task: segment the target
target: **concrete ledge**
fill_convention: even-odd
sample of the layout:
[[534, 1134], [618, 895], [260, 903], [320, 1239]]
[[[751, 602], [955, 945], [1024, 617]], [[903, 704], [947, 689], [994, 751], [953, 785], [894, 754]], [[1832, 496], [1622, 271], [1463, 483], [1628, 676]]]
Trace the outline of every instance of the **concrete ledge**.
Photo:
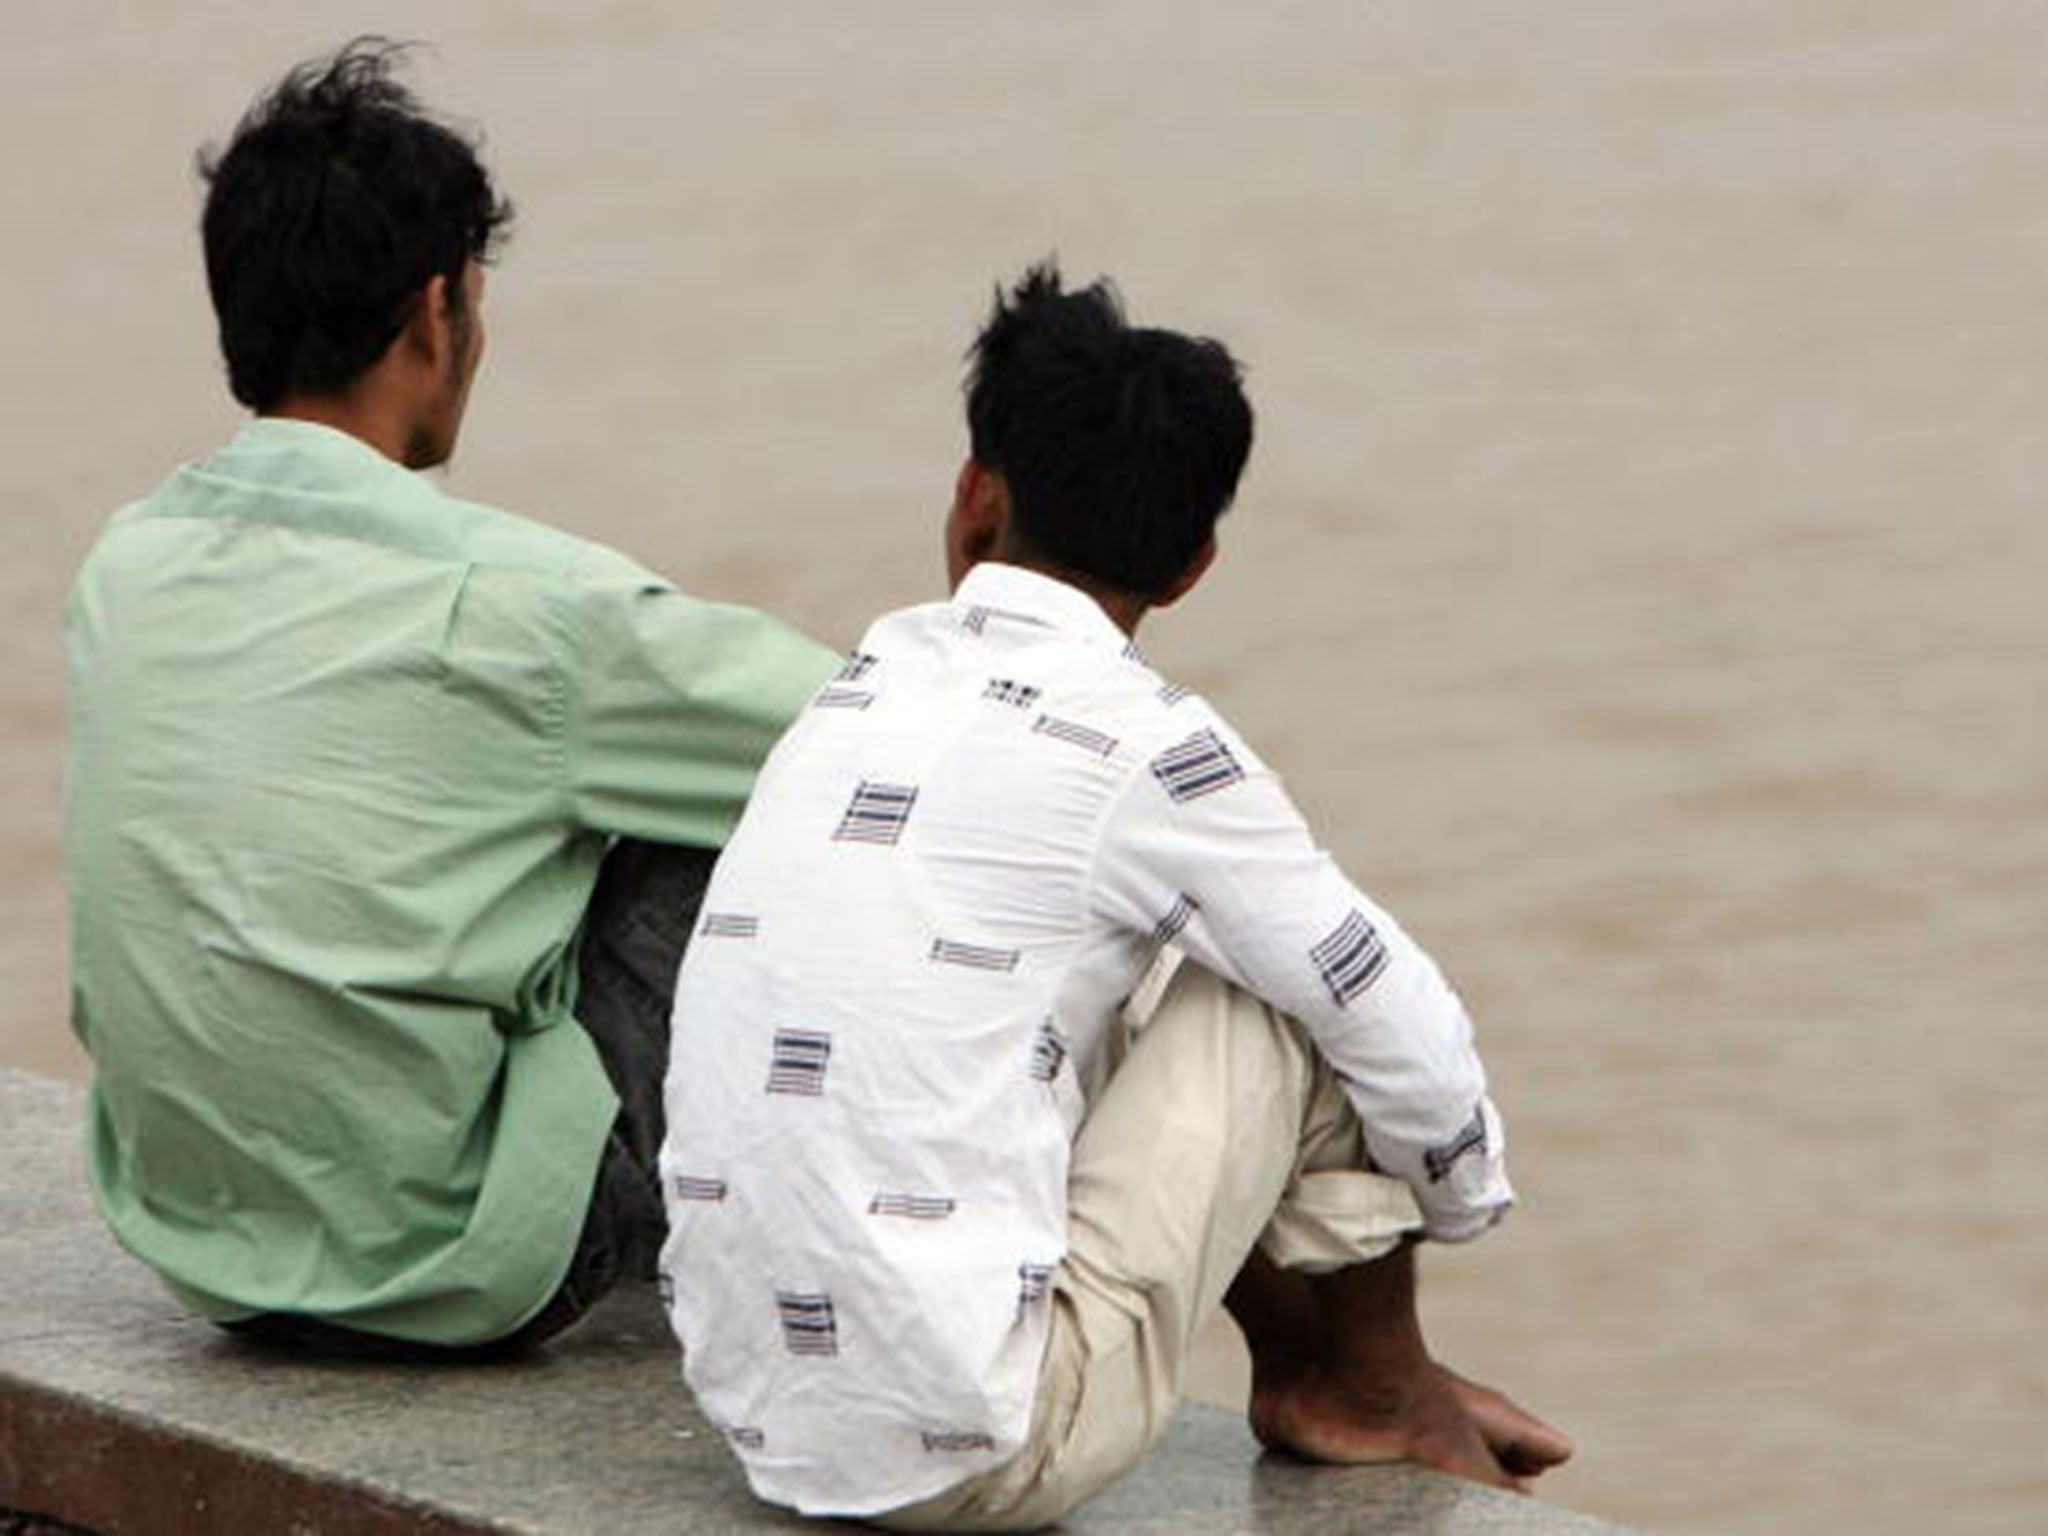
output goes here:
[[[607, 1533], [613, 1535], [829, 1530], [759, 1505], [681, 1387], [671, 1339], [650, 1294], [623, 1294], [543, 1353], [515, 1363], [453, 1368], [297, 1360], [258, 1350], [182, 1314], [102, 1230], [82, 1185], [79, 1090], [44, 1079], [0, 1071], [0, 1267], [8, 1302], [0, 1324], [0, 1511], [33, 1511], [110, 1536], [288, 1532], [303, 1536]], [[1319, 1469], [1261, 1455], [1238, 1416], [1190, 1406], [1160, 1454], [1067, 1525], [1086, 1536], [1221, 1536], [1225, 1533], [1525, 1533], [1529, 1536], [1589, 1536], [1615, 1527], [1410, 1468]]]

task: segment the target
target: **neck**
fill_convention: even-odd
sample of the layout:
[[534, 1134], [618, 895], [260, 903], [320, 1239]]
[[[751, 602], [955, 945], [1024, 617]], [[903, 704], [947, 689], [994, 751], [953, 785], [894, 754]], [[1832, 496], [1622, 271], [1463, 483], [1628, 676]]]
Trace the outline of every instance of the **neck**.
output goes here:
[[261, 415], [310, 422], [349, 434], [392, 461], [412, 469], [425, 469], [440, 461], [424, 450], [416, 416], [387, 392], [358, 386], [334, 395], [291, 395]]

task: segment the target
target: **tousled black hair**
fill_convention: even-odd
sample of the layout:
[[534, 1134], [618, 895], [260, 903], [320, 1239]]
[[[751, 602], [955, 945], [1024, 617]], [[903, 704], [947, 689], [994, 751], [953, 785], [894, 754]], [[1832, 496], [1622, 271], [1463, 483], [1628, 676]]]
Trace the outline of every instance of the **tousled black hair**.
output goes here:
[[497, 195], [471, 141], [431, 117], [392, 73], [407, 47], [381, 38], [362, 36], [331, 55], [300, 64], [244, 113], [224, 151], [200, 153], [199, 170], [209, 187], [201, 223], [207, 272], [232, 394], [245, 405], [263, 412], [293, 394], [337, 394], [381, 356], [404, 327], [420, 290], [436, 275], [447, 277], [452, 301], [462, 302], [458, 279], [467, 261], [489, 261], [510, 226], [511, 205]]
[[1232, 500], [1252, 443], [1253, 419], [1236, 360], [1219, 341], [1128, 325], [1119, 297], [1107, 280], [1066, 293], [1056, 263], [1034, 265], [1007, 294], [998, 291], [993, 311], [969, 352], [967, 412], [973, 458], [1003, 475], [1009, 490], [1013, 532], [1034, 555], [1056, 566], [1137, 596], [1158, 596], [1188, 569]]

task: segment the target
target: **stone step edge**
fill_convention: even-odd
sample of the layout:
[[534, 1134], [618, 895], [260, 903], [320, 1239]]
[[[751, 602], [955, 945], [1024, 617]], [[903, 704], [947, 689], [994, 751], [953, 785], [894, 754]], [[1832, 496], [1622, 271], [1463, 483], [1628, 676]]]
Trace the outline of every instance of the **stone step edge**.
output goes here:
[[40, 1515], [105, 1536], [212, 1536], [232, 1532], [317, 1532], [321, 1536], [506, 1536], [517, 1528], [478, 1519], [342, 1478], [287, 1464], [217, 1440], [0, 1371], [0, 1507]]

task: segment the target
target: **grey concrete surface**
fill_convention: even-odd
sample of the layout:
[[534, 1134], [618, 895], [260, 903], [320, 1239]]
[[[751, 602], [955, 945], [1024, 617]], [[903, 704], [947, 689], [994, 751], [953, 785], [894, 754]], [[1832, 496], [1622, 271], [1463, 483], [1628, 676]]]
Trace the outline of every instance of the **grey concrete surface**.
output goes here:
[[[0, 1509], [31, 1509], [115, 1535], [220, 1531], [518, 1533], [531, 1536], [822, 1529], [757, 1504], [680, 1384], [672, 1341], [650, 1294], [621, 1295], [543, 1353], [513, 1364], [423, 1367], [299, 1360], [258, 1351], [182, 1314], [101, 1229], [81, 1181], [79, 1090], [25, 1074], [0, 1072], [0, 1273], [9, 1301], [0, 1318]], [[1092, 1536], [1351, 1533], [1587, 1535], [1616, 1527], [1409, 1468], [1328, 1469], [1262, 1456], [1237, 1416], [1190, 1406], [1160, 1453], [1065, 1527]]]

